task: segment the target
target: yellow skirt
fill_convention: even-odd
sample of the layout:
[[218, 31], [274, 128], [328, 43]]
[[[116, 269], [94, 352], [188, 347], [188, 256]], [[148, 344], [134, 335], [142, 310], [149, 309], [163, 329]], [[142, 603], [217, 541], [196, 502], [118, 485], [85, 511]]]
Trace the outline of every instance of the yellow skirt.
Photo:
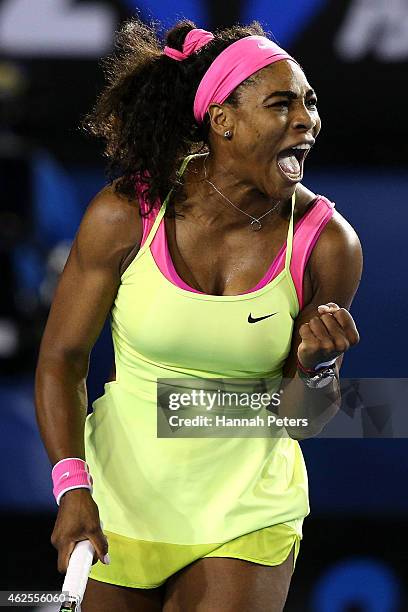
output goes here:
[[152, 588], [159, 587], [172, 575], [181, 569], [201, 558], [212, 557], [227, 557], [241, 559], [264, 565], [275, 566], [284, 562], [294, 546], [294, 569], [300, 546], [301, 536], [289, 525], [282, 523], [251, 532], [225, 543], [186, 545], [137, 540], [104, 530], [109, 544], [110, 565], [105, 565], [98, 561], [91, 569], [90, 578], [107, 583], [135, 588]]

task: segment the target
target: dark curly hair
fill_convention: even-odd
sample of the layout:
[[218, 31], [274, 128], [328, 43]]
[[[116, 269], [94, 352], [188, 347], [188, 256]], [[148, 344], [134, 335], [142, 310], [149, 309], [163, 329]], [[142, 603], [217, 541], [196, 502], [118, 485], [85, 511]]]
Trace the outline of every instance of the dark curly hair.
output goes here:
[[[183, 61], [176, 61], [164, 55], [155, 29], [135, 17], [125, 22], [117, 34], [114, 53], [104, 61], [107, 84], [98, 99], [95, 108], [85, 118], [82, 125], [90, 134], [103, 138], [105, 142], [105, 155], [108, 159], [107, 173], [111, 181], [115, 179], [115, 190], [132, 200], [136, 196], [135, 183], [137, 177], [143, 177], [144, 196], [149, 206], [147, 215], [157, 199], [163, 201], [171, 189], [183, 200], [183, 185], [177, 173], [181, 159], [188, 154], [204, 150], [208, 143], [209, 123], [208, 114], [203, 124], [198, 125], [193, 114], [193, 104], [196, 91], [203, 76], [216, 57], [227, 47], [238, 40], [250, 35], [265, 35], [263, 28], [256, 21], [247, 26], [238, 25], [215, 32], [213, 40]], [[188, 19], [176, 24], [166, 35], [166, 45], [181, 51], [186, 34], [197, 26]], [[241, 90], [255, 79], [250, 77], [234, 90], [225, 102], [235, 107], [239, 104]], [[174, 216], [174, 204], [170, 201], [165, 213]]]

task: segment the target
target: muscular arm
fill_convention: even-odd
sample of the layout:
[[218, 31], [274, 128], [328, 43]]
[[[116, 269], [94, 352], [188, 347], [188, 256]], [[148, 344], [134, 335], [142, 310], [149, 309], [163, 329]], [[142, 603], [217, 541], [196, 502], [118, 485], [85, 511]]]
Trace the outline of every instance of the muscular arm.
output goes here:
[[[361, 278], [363, 262], [361, 245], [355, 230], [337, 212], [323, 231], [312, 253], [308, 266], [312, 287], [312, 295], [310, 300], [303, 308], [295, 322], [291, 348], [283, 370], [283, 377], [291, 380], [285, 385], [279, 415], [300, 418], [307, 417], [311, 426], [304, 431], [288, 430], [291, 436], [297, 438], [310, 437], [319, 433], [340, 408], [340, 394], [337, 380], [323, 389], [309, 389], [298, 376], [296, 363], [299, 345], [302, 341], [300, 330], [301, 326], [321, 316], [317, 310], [319, 305], [333, 302], [346, 310], [350, 308]], [[336, 370], [338, 375], [343, 358], [344, 353], [336, 359]]]
[[41, 436], [52, 464], [66, 457], [76, 457], [84, 459], [84, 423], [87, 411], [86, 379], [88, 371], [90, 352], [101, 331], [115, 298], [120, 280], [121, 265], [128, 254], [141, 241], [141, 221], [136, 205], [114, 193], [113, 188], [107, 186], [91, 202], [83, 218], [58, 285], [42, 340], [36, 372], [35, 391], [36, 414]]

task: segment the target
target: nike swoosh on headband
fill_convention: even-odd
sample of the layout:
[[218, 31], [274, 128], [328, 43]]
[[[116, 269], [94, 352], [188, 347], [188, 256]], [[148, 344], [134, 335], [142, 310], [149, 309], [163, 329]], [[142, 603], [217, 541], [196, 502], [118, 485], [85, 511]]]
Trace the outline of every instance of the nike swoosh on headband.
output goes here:
[[251, 313], [249, 314], [248, 319], [248, 323], [254, 323], [270, 317], [276, 314], [278, 314], [276, 311], [275, 313], [271, 313], [271, 314], [260, 317], [254, 318], [252, 317]]
[[258, 43], [257, 45], [259, 49], [276, 48], [276, 44], [275, 46], [273, 42], [266, 42], [262, 43]]

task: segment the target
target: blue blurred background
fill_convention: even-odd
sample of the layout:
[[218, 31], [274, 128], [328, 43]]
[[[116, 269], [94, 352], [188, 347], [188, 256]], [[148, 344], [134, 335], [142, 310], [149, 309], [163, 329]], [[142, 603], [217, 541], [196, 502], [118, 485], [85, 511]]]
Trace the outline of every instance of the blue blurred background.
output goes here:
[[[408, 248], [406, 194], [408, 190], [408, 125], [404, 100], [408, 63], [408, 5], [405, 1], [333, 0], [230, 0], [226, 4], [210, 0], [178, 0], [176, 6], [163, 0], [137, 1], [0, 0], [0, 267], [3, 287], [0, 296], [0, 360], [1, 452], [4, 468], [1, 474], [0, 511], [5, 533], [16, 542], [2, 581], [2, 589], [59, 588], [62, 578], [56, 573], [56, 555], [49, 542], [56, 510], [51, 488], [50, 467], [36, 428], [33, 399], [33, 377], [39, 342], [53, 293], [88, 200], [106, 183], [100, 145], [83, 136], [78, 128], [79, 120], [93, 104], [102, 84], [102, 72], [97, 60], [111, 51], [113, 34], [120, 22], [137, 10], [147, 19], [160, 19], [164, 31], [182, 16], [192, 19], [200, 27], [211, 29], [257, 19], [300, 61], [318, 95], [323, 129], [313, 153], [308, 159], [304, 183], [309, 188], [330, 198], [360, 236], [364, 252], [364, 275], [352, 309], [362, 340], [345, 358], [341, 374], [352, 377], [405, 377]], [[395, 612], [408, 610], [405, 536], [408, 507], [407, 440], [331, 440], [301, 442], [309, 472], [312, 514], [305, 522], [305, 538], [286, 608], [287, 612]], [[88, 383], [89, 405], [100, 394], [113, 360], [109, 329], [107, 325], [93, 351]]]

